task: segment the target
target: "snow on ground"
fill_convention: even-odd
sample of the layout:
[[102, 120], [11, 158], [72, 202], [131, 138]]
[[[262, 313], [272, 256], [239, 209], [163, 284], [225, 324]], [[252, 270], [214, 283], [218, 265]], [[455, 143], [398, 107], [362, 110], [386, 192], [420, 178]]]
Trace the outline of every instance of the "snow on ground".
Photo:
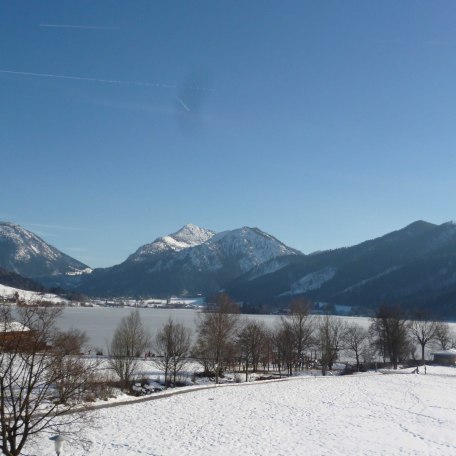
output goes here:
[[12, 299], [17, 291], [20, 299], [29, 303], [44, 301], [51, 302], [55, 304], [63, 303], [67, 305], [68, 301], [61, 297], [54, 294], [29, 291], [15, 288], [3, 285], [0, 284], [0, 297], [7, 299]]
[[[405, 373], [401, 375], [364, 375], [332, 377], [301, 377], [279, 382], [224, 386], [192, 392], [162, 399], [105, 409], [97, 411], [98, 427], [86, 431], [92, 443], [90, 454], [106, 456], [154, 455], [158, 456], [205, 455], [322, 455], [454, 455], [456, 450], [456, 368], [427, 367], [427, 375]], [[55, 454], [47, 436], [43, 436], [23, 453], [29, 456], [42, 456]], [[88, 452], [68, 445], [60, 455], [82, 456]]]

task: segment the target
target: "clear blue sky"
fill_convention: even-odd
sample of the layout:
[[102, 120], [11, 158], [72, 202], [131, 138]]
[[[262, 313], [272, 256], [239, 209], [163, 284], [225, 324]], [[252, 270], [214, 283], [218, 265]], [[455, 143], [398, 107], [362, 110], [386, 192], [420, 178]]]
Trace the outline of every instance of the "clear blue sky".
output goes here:
[[0, 5], [0, 219], [21, 223], [58, 248], [92, 266], [107, 266], [120, 262], [139, 246], [190, 222], [219, 231], [254, 225], [305, 252], [353, 244], [402, 227], [418, 218], [437, 223], [456, 218], [456, 2], [450, 1], [208, 1], [82, 1], [2, 1]]

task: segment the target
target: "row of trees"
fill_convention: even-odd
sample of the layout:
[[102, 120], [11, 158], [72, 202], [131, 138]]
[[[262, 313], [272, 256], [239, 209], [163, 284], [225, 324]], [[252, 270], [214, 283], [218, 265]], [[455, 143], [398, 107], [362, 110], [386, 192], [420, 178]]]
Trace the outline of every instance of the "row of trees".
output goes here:
[[244, 367], [246, 374], [250, 367], [254, 373], [261, 362], [266, 369], [271, 365], [280, 371], [284, 370], [291, 376], [294, 370], [317, 365], [321, 367], [323, 374], [330, 370], [342, 352], [354, 359], [358, 371], [362, 362], [371, 362], [379, 356], [385, 361], [389, 360], [395, 369], [402, 360], [415, 359], [416, 346], [421, 347], [421, 357], [423, 364], [425, 359], [425, 348], [432, 344], [440, 348], [445, 349], [456, 346], [456, 337], [451, 334], [448, 323], [434, 321], [422, 313], [414, 313], [410, 318], [399, 306], [381, 306], [371, 321], [369, 328], [365, 328], [354, 322], [347, 322], [339, 317], [310, 315], [311, 303], [303, 299], [296, 299], [291, 303], [288, 315], [281, 318], [274, 328], [268, 330], [263, 323], [249, 320], [242, 322], [236, 312], [235, 306], [225, 294], [216, 301], [216, 305], [204, 312], [197, 327], [197, 342], [194, 353], [207, 371], [212, 363], [223, 369], [233, 364], [233, 359], [237, 359]]
[[206, 375], [214, 375], [216, 383], [225, 370], [244, 371], [247, 379], [250, 372], [273, 369], [291, 376], [294, 371], [318, 365], [325, 376], [343, 352], [355, 361], [356, 369], [360, 370], [362, 363], [371, 362], [380, 357], [385, 363], [388, 359], [396, 370], [400, 361], [415, 358], [416, 347], [421, 346], [421, 358], [424, 363], [426, 347], [433, 343], [444, 349], [456, 345], [456, 339], [450, 333], [448, 324], [433, 321], [422, 314], [415, 314], [413, 319], [408, 318], [400, 307], [381, 306], [367, 329], [354, 322], [347, 323], [343, 319], [331, 316], [317, 316], [310, 314], [311, 303], [303, 299], [296, 299], [291, 303], [288, 315], [281, 317], [273, 328], [268, 328], [264, 323], [249, 319], [242, 319], [237, 305], [225, 294], [218, 294], [197, 320], [195, 340], [193, 344], [190, 330], [170, 319], [158, 332], [154, 338], [150, 338], [142, 326], [137, 310], [123, 320], [115, 334], [109, 350], [110, 363], [126, 388], [130, 387], [137, 368], [139, 354], [152, 347], [155, 354], [155, 364], [164, 372], [166, 385], [175, 384], [178, 376], [191, 357], [200, 363]]
[[448, 324], [444, 322], [432, 320], [424, 311], [420, 311], [413, 313], [410, 318], [400, 306], [381, 306], [378, 310], [370, 328], [372, 340], [377, 351], [385, 359], [389, 359], [395, 369], [397, 368], [399, 362], [404, 359], [411, 358], [415, 359], [415, 355], [416, 347], [419, 346], [421, 350], [421, 360], [424, 365], [425, 361], [425, 349], [432, 344], [443, 350], [456, 347], [456, 337], [451, 332]]

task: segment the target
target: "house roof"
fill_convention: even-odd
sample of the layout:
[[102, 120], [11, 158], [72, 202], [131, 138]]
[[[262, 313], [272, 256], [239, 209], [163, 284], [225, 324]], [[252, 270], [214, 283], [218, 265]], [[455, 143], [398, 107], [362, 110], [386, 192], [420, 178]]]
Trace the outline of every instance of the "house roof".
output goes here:
[[27, 327], [21, 323], [16, 321], [13, 321], [9, 322], [0, 322], [0, 333], [19, 332], [31, 331], [29, 330], [31, 329]]
[[438, 351], [437, 352], [433, 352], [432, 355], [445, 356], [456, 356], [456, 349], [452, 349], [454, 348], [451, 349]]

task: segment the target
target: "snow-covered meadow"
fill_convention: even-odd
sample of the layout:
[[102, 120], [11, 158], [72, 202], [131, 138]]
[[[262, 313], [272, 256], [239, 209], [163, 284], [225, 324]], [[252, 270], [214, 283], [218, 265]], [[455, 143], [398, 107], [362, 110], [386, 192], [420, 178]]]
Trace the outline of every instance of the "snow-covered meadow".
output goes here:
[[[89, 452], [69, 444], [62, 450], [61, 456], [95, 454], [105, 456], [153, 455], [157, 456], [194, 455], [312, 455], [452, 455], [456, 453], [456, 368], [427, 367], [427, 375], [411, 375], [411, 370], [383, 375], [379, 373], [331, 377], [298, 377], [282, 381], [220, 386], [150, 401], [119, 406], [96, 411], [97, 427], [87, 430], [87, 438], [93, 442]], [[24, 454], [42, 456], [55, 454], [47, 435], [27, 447]]]

